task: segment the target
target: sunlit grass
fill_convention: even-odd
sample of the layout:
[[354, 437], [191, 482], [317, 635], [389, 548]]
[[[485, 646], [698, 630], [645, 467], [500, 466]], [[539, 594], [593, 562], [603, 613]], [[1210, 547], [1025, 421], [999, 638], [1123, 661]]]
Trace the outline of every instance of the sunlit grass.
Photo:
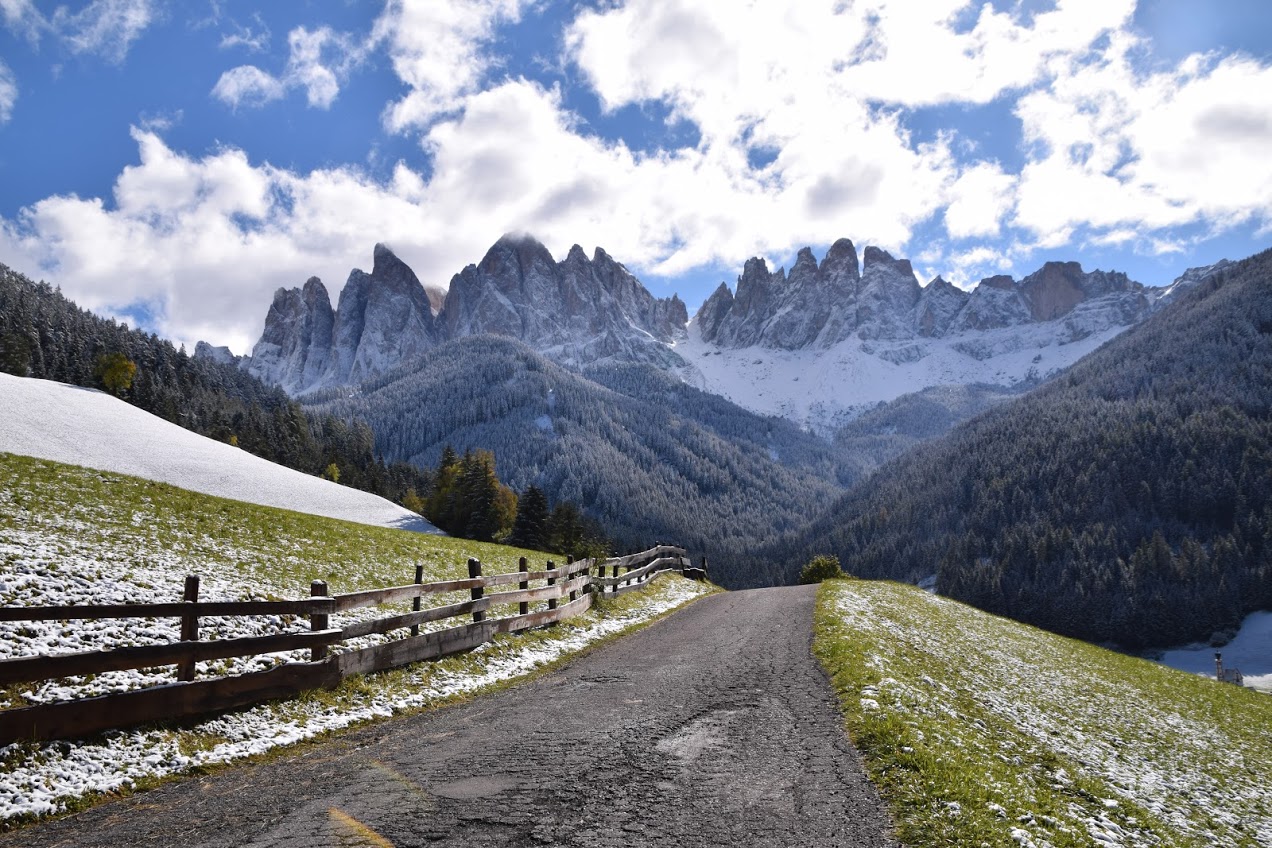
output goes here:
[[848, 732], [864, 754], [870, 774], [893, 809], [901, 837], [908, 845], [1105, 845], [1252, 846], [1272, 843], [1272, 697], [1183, 673], [1003, 619], [911, 587], [892, 583], [836, 580], [823, 584], [818, 603], [815, 649], [841, 696]]

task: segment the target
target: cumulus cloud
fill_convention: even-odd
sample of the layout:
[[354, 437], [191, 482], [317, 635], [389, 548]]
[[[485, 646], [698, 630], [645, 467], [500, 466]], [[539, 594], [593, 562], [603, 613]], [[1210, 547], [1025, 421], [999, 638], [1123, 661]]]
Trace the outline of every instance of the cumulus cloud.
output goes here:
[[1028, 141], [1041, 151], [1022, 168], [1014, 223], [1046, 241], [1050, 232], [1070, 233], [1082, 228], [1108, 234], [1134, 229], [1156, 237], [1154, 252], [1172, 242], [1157, 231], [1197, 224], [1220, 230], [1246, 222], [1272, 222], [1272, 172], [1266, 166], [1266, 151], [1272, 148], [1272, 67], [1247, 57], [1192, 57], [1178, 68], [1154, 73], [1138, 73], [1132, 59], [1132, 42], [1113, 47], [1101, 61], [1085, 65], [1059, 77], [1052, 86], [1029, 93], [1016, 107]]
[[462, 106], [464, 97], [478, 91], [496, 59], [487, 49], [498, 24], [518, 20], [526, 0], [453, 0], [447, 3], [428, 0], [391, 0], [373, 27], [372, 44], [386, 44], [396, 75], [411, 89], [406, 95], [391, 104], [385, 112], [385, 125], [393, 132], [429, 126], [440, 116], [457, 111]]
[[273, 287], [299, 285], [311, 274], [320, 274], [337, 290], [352, 266], [370, 262], [370, 248], [377, 239], [408, 242], [407, 233], [419, 233], [427, 222], [407, 179], [382, 186], [347, 168], [300, 174], [251, 163], [242, 151], [227, 148], [197, 159], [173, 151], [156, 134], [134, 129], [140, 162], [125, 169], [116, 181], [111, 199], [53, 196], [24, 209], [15, 221], [0, 221], [0, 246], [10, 265], [33, 275], [56, 279], [69, 296], [86, 307], [110, 311], [138, 302], [161, 304], [160, 331], [190, 346], [201, 337], [224, 342], [244, 352], [255, 339]]
[[0, 60], [0, 124], [4, 124], [11, 118], [14, 106], [18, 97], [18, 87], [13, 72]]
[[286, 93], [286, 85], [279, 79], [252, 65], [241, 65], [222, 73], [212, 91], [212, 95], [233, 108], [248, 107], [259, 107], [275, 100], [281, 99]]
[[282, 75], [275, 76], [253, 65], [241, 65], [224, 72], [212, 90], [212, 95], [233, 108], [261, 106], [284, 97], [288, 90], [298, 88], [305, 90], [309, 106], [328, 110], [339, 94], [342, 80], [363, 60], [364, 52], [351, 37], [327, 27], [312, 30], [298, 26], [289, 33], [289, 57]]

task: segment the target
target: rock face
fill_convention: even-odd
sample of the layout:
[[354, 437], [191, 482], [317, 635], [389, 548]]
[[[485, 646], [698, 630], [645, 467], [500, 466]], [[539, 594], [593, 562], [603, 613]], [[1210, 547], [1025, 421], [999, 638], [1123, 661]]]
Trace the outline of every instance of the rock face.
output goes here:
[[376, 244], [373, 271], [369, 275], [358, 269], [352, 271], [341, 294], [335, 317], [331, 356], [319, 381], [326, 385], [352, 384], [377, 375], [391, 366], [424, 352], [437, 344], [435, 321], [426, 292], [414, 273], [383, 244]]
[[896, 259], [878, 247], [866, 247], [860, 273], [853, 243], [842, 238], [830, 248], [819, 267], [810, 249], [801, 250], [791, 271], [770, 272], [762, 258], [748, 260], [733, 292], [723, 283], [700, 309], [694, 321], [703, 340], [729, 349], [757, 345], [779, 350], [826, 349], [854, 336], [864, 341], [897, 341], [945, 337], [1030, 324], [1062, 322], [1069, 341], [1109, 327], [1134, 323], [1152, 306], [1144, 287], [1118, 272], [1083, 272], [1077, 262], [1050, 262], [1018, 283], [1009, 276], [988, 277], [969, 293], [938, 277], [924, 287], [919, 284], [908, 260]]
[[301, 289], [277, 290], [261, 338], [243, 364], [254, 375], [295, 395], [325, 387], [356, 384], [447, 341], [487, 333], [512, 337], [561, 362], [580, 365], [607, 359], [675, 365], [679, 361], [668, 344], [684, 334], [689, 315], [679, 298], [655, 299], [629, 271], [598, 247], [590, 260], [576, 244], [558, 264], [544, 246], [527, 236], [503, 236], [482, 260], [454, 276], [443, 300], [438, 289], [426, 289], [409, 268], [384, 244], [375, 245], [373, 272], [352, 270], [334, 311], [324, 285], [314, 277]]
[[246, 362], [247, 370], [262, 381], [279, 385], [287, 392], [293, 393], [317, 382], [325, 372], [331, 355], [333, 331], [335, 317], [326, 288], [317, 277], [312, 277], [299, 289], [278, 289], [266, 317], [264, 332]]
[[213, 346], [204, 341], [199, 341], [196, 345], [193, 358], [209, 360], [221, 364], [235, 364], [240, 360], [227, 346]]

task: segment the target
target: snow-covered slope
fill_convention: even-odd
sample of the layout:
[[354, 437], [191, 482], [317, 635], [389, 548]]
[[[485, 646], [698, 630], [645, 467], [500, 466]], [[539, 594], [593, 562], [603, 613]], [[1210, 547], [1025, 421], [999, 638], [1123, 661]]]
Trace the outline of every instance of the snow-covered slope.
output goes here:
[[418, 515], [379, 497], [289, 469], [225, 444], [197, 435], [98, 391], [60, 383], [0, 374], [0, 452], [24, 455], [155, 480], [205, 494], [361, 523], [427, 533], [441, 532]]
[[689, 364], [678, 376], [698, 388], [720, 395], [752, 412], [781, 416], [826, 436], [863, 412], [907, 394], [933, 386], [978, 383], [1011, 386], [1027, 380], [1044, 378], [1067, 367], [1126, 329], [1125, 324], [1109, 327], [1074, 341], [1064, 322], [1047, 322], [953, 334], [944, 338], [863, 341], [853, 336], [825, 349], [781, 350], [758, 346], [726, 348], [702, 340], [696, 318], [689, 326], [688, 338], [673, 347]]

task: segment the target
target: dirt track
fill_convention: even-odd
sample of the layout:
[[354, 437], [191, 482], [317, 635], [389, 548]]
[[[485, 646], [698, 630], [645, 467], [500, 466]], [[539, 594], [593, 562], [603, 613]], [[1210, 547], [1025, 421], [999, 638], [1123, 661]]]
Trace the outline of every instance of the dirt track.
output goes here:
[[265, 764], [240, 767], [181, 782], [1, 838], [0, 846], [369, 846], [621, 846], [660, 845], [779, 846], [895, 846], [886, 814], [843, 730], [830, 685], [809, 652], [814, 586], [737, 592], [712, 596], [638, 634], [616, 641], [536, 681], [437, 712], [378, 724]]

